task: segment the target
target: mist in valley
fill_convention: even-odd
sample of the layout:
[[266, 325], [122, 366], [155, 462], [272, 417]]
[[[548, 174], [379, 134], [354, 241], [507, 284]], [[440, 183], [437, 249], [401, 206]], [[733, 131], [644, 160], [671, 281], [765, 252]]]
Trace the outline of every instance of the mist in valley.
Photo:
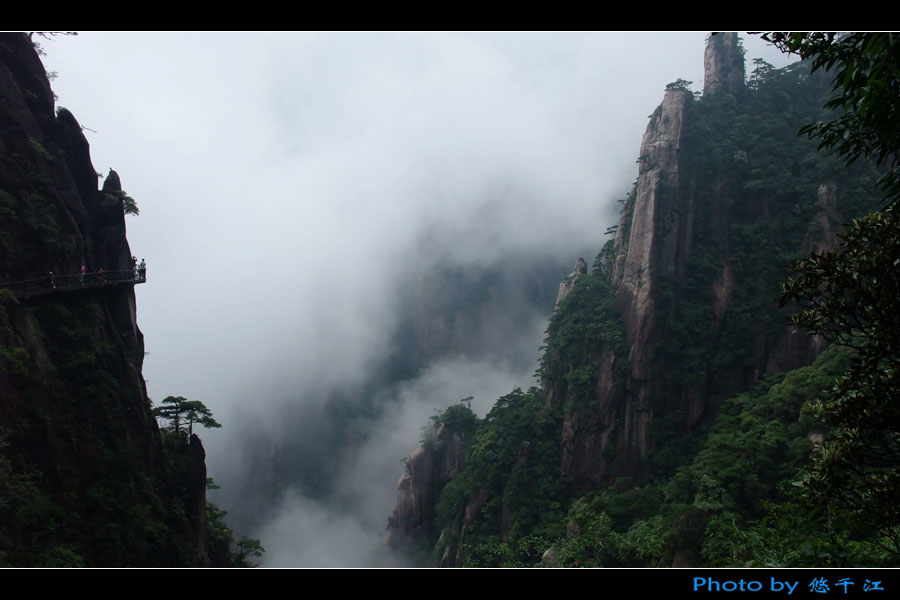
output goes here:
[[[85, 128], [96, 169], [115, 169], [142, 212], [127, 221], [131, 251], [148, 262], [148, 283], [135, 289], [147, 353], [143, 372], [153, 401], [177, 394], [209, 406], [223, 429], [202, 431], [209, 475], [222, 487], [209, 497], [226, 510], [236, 534], [261, 539], [269, 567], [404, 566], [403, 557], [390, 556], [381, 543], [405, 457], [416, 446], [431, 415], [466, 397], [483, 417], [499, 395], [530, 386], [559, 283], [582, 255], [591, 265], [637, 173], [636, 157], [647, 118], [661, 99], [666, 83], [682, 77], [702, 89], [704, 32], [604, 33], [293, 33], [85, 32], [44, 42], [54, 92]], [[789, 60], [752, 35], [744, 41], [748, 59], [759, 56], [780, 67]]]

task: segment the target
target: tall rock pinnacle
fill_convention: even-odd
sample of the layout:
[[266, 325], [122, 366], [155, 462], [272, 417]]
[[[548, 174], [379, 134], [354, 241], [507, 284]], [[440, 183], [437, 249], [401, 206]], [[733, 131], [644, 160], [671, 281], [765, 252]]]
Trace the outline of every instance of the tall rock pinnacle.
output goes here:
[[710, 35], [705, 49], [704, 66], [704, 95], [713, 94], [722, 91], [733, 94], [740, 94], [744, 89], [744, 57], [739, 38], [736, 32], [720, 32]]

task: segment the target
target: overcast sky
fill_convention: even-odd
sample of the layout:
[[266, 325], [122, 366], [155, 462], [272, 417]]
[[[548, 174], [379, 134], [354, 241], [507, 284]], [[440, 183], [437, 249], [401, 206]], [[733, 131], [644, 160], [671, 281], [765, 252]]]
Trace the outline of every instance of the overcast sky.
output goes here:
[[[639, 33], [300, 33], [80, 32], [78, 36], [41, 40], [59, 105], [68, 108], [85, 128], [95, 168], [103, 174], [114, 168], [142, 213], [126, 219], [132, 252], [148, 262], [148, 283], [136, 287], [139, 322], [149, 354], [143, 367], [150, 397], [157, 402], [173, 394], [205, 402], [225, 427], [203, 434], [211, 476], [224, 466], [227, 440], [250, 405], [264, 421], [271, 407], [312, 385], [323, 387], [366, 378], [396, 322], [396, 292], [401, 278], [429, 264], [419, 247], [462, 263], [491, 263], [495, 258], [536, 248], [565, 256], [587, 246], [598, 249], [637, 173], [636, 159], [643, 131], [667, 84], [682, 77], [701, 90], [705, 32]], [[279, 521], [270, 528], [269, 565], [303, 564], [273, 532], [290, 530]], [[748, 59], [760, 56], [780, 67], [789, 61], [756, 37], [744, 36]], [[500, 374], [476, 406], [482, 414], [518, 373]], [[502, 370], [462, 364], [441, 367], [467, 369], [475, 382]], [[284, 501], [307, 520], [318, 518], [301, 497]], [[418, 427], [394, 442], [406, 454], [418, 440]], [[398, 421], [421, 423], [431, 412], [418, 408]], [[390, 494], [402, 467], [391, 455], [396, 473], [386, 484]]]

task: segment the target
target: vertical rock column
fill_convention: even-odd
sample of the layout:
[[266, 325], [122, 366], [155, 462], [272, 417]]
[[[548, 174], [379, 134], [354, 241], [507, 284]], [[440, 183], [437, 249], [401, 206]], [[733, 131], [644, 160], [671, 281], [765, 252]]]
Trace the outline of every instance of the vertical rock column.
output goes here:
[[615, 243], [618, 259], [613, 272], [613, 282], [617, 284], [616, 301], [622, 313], [631, 370], [631, 387], [624, 416], [625, 447], [634, 449], [643, 461], [649, 446], [649, 426], [652, 415], [651, 401], [654, 394], [655, 352], [653, 336], [657, 322], [658, 312], [654, 302], [658, 284], [657, 278], [666, 261], [672, 259], [673, 254], [663, 255], [662, 248], [673, 245], [668, 241], [683, 238], [678, 228], [683, 223], [671, 216], [680, 196], [680, 178], [678, 160], [683, 125], [687, 109], [693, 99], [688, 89], [667, 90], [663, 101], [652, 116], [641, 145], [639, 174], [632, 213], [622, 218], [630, 220], [630, 228], [621, 223]]
[[744, 89], [744, 79], [745, 73], [743, 52], [739, 43], [739, 38], [736, 32], [720, 32], [710, 36], [705, 50], [704, 63], [705, 76], [703, 94], [708, 95], [721, 92], [733, 94], [740, 94]]

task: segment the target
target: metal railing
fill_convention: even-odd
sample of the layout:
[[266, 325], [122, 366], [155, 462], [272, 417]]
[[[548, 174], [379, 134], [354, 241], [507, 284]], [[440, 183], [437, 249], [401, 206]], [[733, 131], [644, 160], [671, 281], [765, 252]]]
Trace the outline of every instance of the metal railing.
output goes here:
[[7, 289], [13, 292], [20, 301], [25, 299], [40, 295], [60, 292], [125, 285], [132, 285], [146, 282], [146, 269], [131, 269], [127, 270], [108, 271], [71, 275], [49, 275], [45, 277], [16, 282], [0, 283], [0, 289]]

